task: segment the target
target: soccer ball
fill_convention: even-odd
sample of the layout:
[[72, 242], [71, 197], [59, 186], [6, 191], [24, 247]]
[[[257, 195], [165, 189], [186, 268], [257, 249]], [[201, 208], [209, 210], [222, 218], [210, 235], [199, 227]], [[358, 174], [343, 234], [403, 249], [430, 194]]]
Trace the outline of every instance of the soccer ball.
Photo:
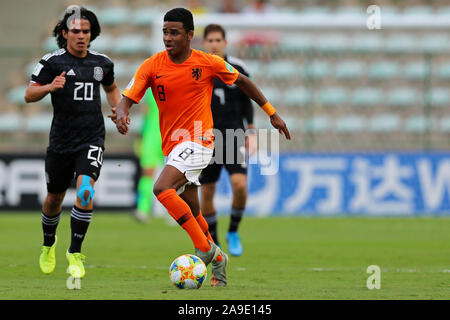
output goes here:
[[172, 263], [169, 270], [170, 278], [172, 282], [177, 288], [182, 289], [199, 289], [207, 277], [207, 270], [206, 266], [202, 260], [198, 257], [194, 255], [189, 254], [185, 254], [176, 258]]

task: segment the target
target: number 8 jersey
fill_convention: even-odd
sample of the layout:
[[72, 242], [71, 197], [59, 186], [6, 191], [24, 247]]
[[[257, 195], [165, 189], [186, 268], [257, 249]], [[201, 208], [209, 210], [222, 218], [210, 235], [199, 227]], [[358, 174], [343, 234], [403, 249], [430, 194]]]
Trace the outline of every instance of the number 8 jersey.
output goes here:
[[213, 120], [211, 110], [211, 100], [215, 76], [230, 86], [234, 83], [240, 74], [236, 69], [221, 58], [192, 48], [191, 56], [184, 62], [176, 65], [169, 57], [167, 51], [160, 52], [145, 60], [135, 73], [127, 88], [123, 91], [123, 95], [138, 103], [144, 95], [146, 91], [150, 86], [158, 107], [163, 154], [167, 156], [174, 147], [182, 142], [193, 141], [213, 150]]
[[44, 56], [37, 65], [31, 77], [31, 82], [40, 85], [45, 85], [50, 83], [65, 70], [65, 87], [50, 94], [53, 107], [53, 119], [50, 134], [50, 140], [48, 150], [54, 152], [62, 154], [73, 153], [94, 145], [104, 147], [105, 131], [103, 115], [101, 109], [100, 84], [110, 87], [114, 82], [113, 62], [105, 55], [88, 50], [86, 57], [82, 58], [75, 57], [65, 49], [60, 49]]

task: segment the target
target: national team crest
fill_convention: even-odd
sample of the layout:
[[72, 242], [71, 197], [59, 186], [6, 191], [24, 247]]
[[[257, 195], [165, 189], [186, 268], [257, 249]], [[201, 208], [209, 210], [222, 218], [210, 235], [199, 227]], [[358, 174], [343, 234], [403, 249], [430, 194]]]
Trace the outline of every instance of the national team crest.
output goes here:
[[98, 81], [102, 81], [103, 80], [103, 76], [104, 76], [103, 70], [102, 68], [97, 66], [98, 67], [94, 67], [94, 79]]
[[200, 68], [192, 68], [192, 77], [196, 79], [197, 80], [199, 80], [202, 74], [202, 69]]

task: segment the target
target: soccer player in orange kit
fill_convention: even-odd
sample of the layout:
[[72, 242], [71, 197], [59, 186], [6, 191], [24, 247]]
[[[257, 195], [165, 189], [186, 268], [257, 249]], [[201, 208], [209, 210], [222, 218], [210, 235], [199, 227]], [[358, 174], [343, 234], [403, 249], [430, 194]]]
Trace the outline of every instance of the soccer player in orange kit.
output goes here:
[[127, 134], [130, 124], [129, 111], [132, 105], [139, 102], [150, 86], [158, 106], [163, 153], [165, 157], [165, 166], [154, 186], [153, 192], [169, 213], [189, 235], [195, 247], [195, 254], [203, 260], [206, 265], [212, 262], [211, 286], [223, 286], [227, 284], [226, 274], [227, 256], [213, 241], [209, 233], [207, 223], [201, 214], [198, 195], [199, 175], [212, 159], [214, 145], [212, 129], [213, 121], [211, 110], [211, 101], [214, 76], [229, 85], [236, 84], [269, 115], [272, 125], [289, 140], [290, 134], [285, 123], [253, 82], [219, 57], [202, 52], [191, 48], [190, 43], [194, 35], [194, 24], [191, 12], [183, 8], [174, 8], [164, 15], [163, 38], [166, 50], [158, 53], [144, 61], [138, 69], [127, 87], [123, 92], [123, 97], [116, 111], [116, 127], [121, 134]]

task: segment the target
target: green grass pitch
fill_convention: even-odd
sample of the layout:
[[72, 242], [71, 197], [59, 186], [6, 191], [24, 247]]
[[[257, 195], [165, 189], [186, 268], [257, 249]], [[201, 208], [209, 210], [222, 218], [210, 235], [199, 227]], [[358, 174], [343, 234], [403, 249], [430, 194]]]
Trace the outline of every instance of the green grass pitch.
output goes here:
[[[354, 217], [298, 218], [294, 217], [260, 218], [244, 218], [240, 228], [244, 249], [243, 257], [230, 257], [228, 269], [229, 286], [222, 288], [212, 288], [209, 283], [210, 267], [207, 281], [200, 290], [179, 290], [170, 283], [168, 268], [173, 259], [184, 253], [193, 253], [193, 248], [187, 234], [178, 225], [169, 225], [166, 219], [154, 219], [145, 225], [137, 223], [129, 214], [95, 213], [83, 246], [83, 252], [86, 256], [86, 276], [81, 283], [81, 290], [68, 290], [66, 286], [67, 281], [65, 252], [69, 244], [69, 215], [66, 209], [58, 228], [57, 266], [54, 273], [50, 275], [41, 274], [38, 264], [42, 236], [40, 213], [0, 213], [0, 299], [175, 299], [179, 300], [278, 299], [287, 300], [296, 299], [450, 299], [450, 218], [360, 218]], [[381, 269], [381, 289], [368, 290], [366, 286], [367, 278], [371, 275], [366, 272], [368, 265], [378, 265]], [[219, 222], [220, 238], [227, 249], [224, 239], [229, 217], [220, 217]]]

